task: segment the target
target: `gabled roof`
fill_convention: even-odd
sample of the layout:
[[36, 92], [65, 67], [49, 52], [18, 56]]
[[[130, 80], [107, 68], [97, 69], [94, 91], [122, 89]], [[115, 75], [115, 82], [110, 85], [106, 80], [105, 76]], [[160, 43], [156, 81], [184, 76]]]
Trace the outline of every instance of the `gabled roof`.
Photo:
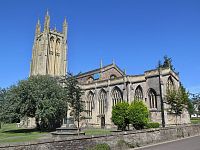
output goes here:
[[102, 67], [102, 68], [95, 69], [84, 73], [81, 73], [76, 76], [77, 78], [87, 76], [92, 75], [96, 73], [101, 73], [99, 72], [107, 70], [111, 68], [115, 68], [122, 76], [125, 76], [125, 74], [117, 65], [112, 63], [112, 64], [107, 65]]

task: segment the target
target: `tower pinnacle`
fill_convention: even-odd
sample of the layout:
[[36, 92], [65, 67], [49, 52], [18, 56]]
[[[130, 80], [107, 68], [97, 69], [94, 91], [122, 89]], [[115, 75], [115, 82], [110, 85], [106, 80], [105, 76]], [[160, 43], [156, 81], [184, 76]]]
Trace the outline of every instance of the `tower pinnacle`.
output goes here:
[[45, 18], [44, 27], [44, 31], [48, 31], [48, 30], [50, 26], [50, 18], [48, 10], [47, 10]]
[[37, 36], [40, 32], [41, 28], [39, 17], [36, 25], [35, 35], [36, 34]]
[[63, 23], [63, 33], [66, 40], [67, 37], [67, 25], [66, 16]]

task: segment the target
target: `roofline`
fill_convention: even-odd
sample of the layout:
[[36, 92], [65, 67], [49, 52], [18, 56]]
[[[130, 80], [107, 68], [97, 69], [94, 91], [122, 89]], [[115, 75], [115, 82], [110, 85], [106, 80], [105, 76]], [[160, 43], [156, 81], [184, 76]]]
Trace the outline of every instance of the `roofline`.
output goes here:
[[91, 73], [96, 72], [100, 72], [101, 69], [104, 69], [110, 66], [116, 66], [116, 67], [120, 73], [121, 74], [124, 76], [125, 76], [124, 72], [115, 64], [108, 64], [108, 65], [101, 67], [103, 68], [99, 68], [89, 71], [87, 71], [87, 72], [76, 75], [77, 78], [88, 75]]

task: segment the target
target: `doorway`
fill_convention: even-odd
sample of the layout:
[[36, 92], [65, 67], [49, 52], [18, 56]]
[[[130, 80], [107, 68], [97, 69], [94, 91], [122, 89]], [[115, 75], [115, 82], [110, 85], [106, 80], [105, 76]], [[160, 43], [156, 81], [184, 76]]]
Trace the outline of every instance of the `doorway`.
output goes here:
[[101, 128], [104, 129], [105, 127], [105, 116], [102, 116], [101, 119]]

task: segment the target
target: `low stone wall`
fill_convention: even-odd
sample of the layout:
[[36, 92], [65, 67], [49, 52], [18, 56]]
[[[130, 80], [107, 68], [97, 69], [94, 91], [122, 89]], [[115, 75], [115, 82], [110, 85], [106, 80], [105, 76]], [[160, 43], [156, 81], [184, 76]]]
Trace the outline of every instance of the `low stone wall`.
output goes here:
[[0, 149], [7, 149], [11, 150], [15, 149], [20, 150], [28, 149], [35, 150], [48, 150], [46, 149], [54, 150], [56, 149], [61, 150], [65, 149], [70, 150], [81, 150], [90, 148], [96, 145], [96, 144], [105, 143], [109, 144], [111, 148], [115, 150], [123, 148], [124, 149], [131, 147], [131, 148], [145, 145], [150, 144], [177, 139], [196, 135], [200, 135], [200, 125], [186, 125], [182, 126], [170, 127], [163, 128], [135, 131], [119, 132], [111, 134], [112, 135], [93, 136], [71, 137], [58, 139], [46, 140], [45, 140], [38, 142], [17, 143], [15, 144], [0, 145]]

